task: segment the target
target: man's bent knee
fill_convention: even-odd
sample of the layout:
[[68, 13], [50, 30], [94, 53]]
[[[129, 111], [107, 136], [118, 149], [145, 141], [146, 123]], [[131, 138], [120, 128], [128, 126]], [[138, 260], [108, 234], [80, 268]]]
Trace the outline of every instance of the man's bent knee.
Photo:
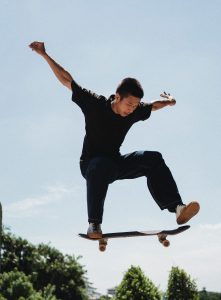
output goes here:
[[96, 157], [91, 160], [88, 166], [86, 173], [86, 178], [96, 177], [100, 177], [102, 179], [106, 180], [110, 183], [114, 181], [117, 176], [117, 166], [113, 160], [109, 158], [105, 157]]
[[156, 151], [144, 151], [143, 156], [144, 156], [143, 160], [144, 158], [144, 164], [145, 164], [152, 168], [157, 167], [157, 166], [162, 164], [163, 162], [164, 164], [164, 161], [161, 153]]

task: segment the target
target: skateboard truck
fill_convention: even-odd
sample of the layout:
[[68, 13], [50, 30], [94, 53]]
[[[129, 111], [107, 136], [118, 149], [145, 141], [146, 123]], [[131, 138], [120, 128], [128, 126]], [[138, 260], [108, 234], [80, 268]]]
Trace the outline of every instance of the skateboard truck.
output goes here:
[[158, 235], [158, 239], [161, 244], [165, 247], [169, 247], [170, 245], [170, 241], [166, 239], [167, 237], [167, 235], [165, 234], [158, 234], [157, 237]]
[[[170, 246], [170, 242], [171, 241], [167, 240], [167, 235], [165, 234], [158, 234], [158, 239], [161, 244], [165, 247], [169, 247]], [[103, 238], [99, 240], [99, 250], [102, 252], [104, 252], [106, 249], [108, 243], [108, 239], [107, 238]]]
[[[171, 241], [167, 240], [167, 235], [162, 233], [157, 235], [158, 237], [159, 242], [165, 247], [169, 247], [170, 246], [170, 242]], [[100, 239], [99, 242], [99, 249], [102, 253], [103, 252], [106, 250], [107, 244], [108, 239], [102, 238], [104, 239]]]

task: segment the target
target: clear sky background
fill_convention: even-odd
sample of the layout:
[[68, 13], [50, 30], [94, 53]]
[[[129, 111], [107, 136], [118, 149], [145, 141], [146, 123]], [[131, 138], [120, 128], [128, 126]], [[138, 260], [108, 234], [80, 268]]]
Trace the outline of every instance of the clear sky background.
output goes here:
[[[100, 292], [119, 284], [125, 271], [132, 265], [140, 265], [147, 276], [162, 289], [166, 289], [169, 270], [174, 266], [179, 266], [196, 279], [198, 287], [220, 292], [221, 268], [221, 227], [220, 212], [221, 208], [220, 165], [221, 146], [220, 131], [221, 90], [220, 86], [221, 68], [220, 52], [221, 48], [221, 2], [217, 0], [210, 1], [148, 0], [113, 0], [109, 1], [41, 0], [29, 0], [11, 1], [1, 0], [0, 19], [0, 75], [0, 134], [1, 138], [0, 157], [0, 197], [4, 210], [4, 224], [10, 227], [12, 232], [36, 244], [41, 242], [48, 243], [66, 253], [83, 256], [80, 261], [88, 271], [88, 278]], [[86, 194], [85, 181], [81, 176], [78, 163], [84, 135], [84, 119], [80, 110], [71, 100], [71, 92], [59, 83], [43, 59], [27, 47], [34, 40], [44, 41], [48, 53], [71, 74], [79, 84], [107, 97], [114, 92], [121, 79], [130, 76], [140, 79], [145, 91], [145, 101], [155, 100], [164, 89], [176, 97], [178, 105], [153, 112], [149, 120], [137, 124], [130, 130], [121, 150], [125, 153], [137, 150], [156, 150], [161, 152], [176, 181], [184, 202], [196, 199], [202, 204], [200, 214], [190, 222], [191, 228], [187, 233], [171, 238], [171, 247], [163, 248], [154, 237], [116, 240], [111, 240], [105, 253], [99, 252], [97, 243], [81, 239], [76, 235], [87, 230]], [[116, 182], [110, 186], [106, 200], [103, 227], [103, 232], [176, 228], [175, 216], [166, 211], [161, 211], [151, 198], [144, 177], [136, 180]]]

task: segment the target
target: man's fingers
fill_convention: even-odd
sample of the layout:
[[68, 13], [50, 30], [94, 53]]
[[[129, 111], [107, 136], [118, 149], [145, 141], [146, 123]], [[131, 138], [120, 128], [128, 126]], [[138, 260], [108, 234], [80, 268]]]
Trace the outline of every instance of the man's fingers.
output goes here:
[[44, 47], [44, 42], [40, 42], [34, 41], [36, 42], [33, 42], [28, 46], [33, 47]]
[[31, 48], [32, 48], [32, 49], [37, 47], [38, 46], [34, 43], [32, 43], [28, 46]]
[[165, 98], [169, 97], [165, 94], [160, 94], [161, 97]]
[[164, 92], [160, 94], [160, 96], [167, 99], [172, 100], [174, 99], [173, 95], [172, 97], [170, 93], [166, 93], [164, 90]]
[[32, 42], [29, 46], [33, 47], [36, 43], [37, 42]]
[[32, 50], [33, 51], [38, 52], [36, 53], [41, 54], [45, 53], [45, 49], [44, 42], [39, 42], [36, 41], [32, 42], [29, 46]]

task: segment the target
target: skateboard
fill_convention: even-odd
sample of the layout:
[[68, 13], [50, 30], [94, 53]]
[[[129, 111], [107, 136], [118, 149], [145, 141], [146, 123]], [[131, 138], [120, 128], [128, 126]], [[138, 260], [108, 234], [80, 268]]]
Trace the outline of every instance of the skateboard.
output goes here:
[[159, 241], [163, 246], [168, 247], [170, 244], [169, 240], [167, 240], [167, 236], [180, 234], [190, 228], [189, 224], [184, 226], [181, 226], [175, 229], [171, 230], [162, 230], [142, 231], [137, 231], [121, 232], [109, 233], [103, 234], [101, 239], [94, 239], [90, 238], [85, 234], [79, 233], [78, 235], [83, 238], [90, 240], [97, 241], [99, 242], [99, 250], [102, 251], [102, 252], [106, 250], [108, 239], [117, 238], [135, 237], [142, 236], [157, 236]]

